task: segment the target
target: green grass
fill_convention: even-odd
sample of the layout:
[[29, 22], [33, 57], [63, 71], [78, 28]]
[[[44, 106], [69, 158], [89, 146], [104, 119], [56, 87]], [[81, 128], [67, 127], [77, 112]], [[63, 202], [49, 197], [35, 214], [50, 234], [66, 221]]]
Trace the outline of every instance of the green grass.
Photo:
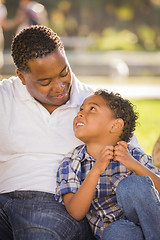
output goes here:
[[151, 99], [135, 100], [132, 99], [131, 102], [137, 106], [137, 110], [139, 113], [139, 117], [137, 126], [135, 132], [136, 135], [140, 144], [143, 148], [146, 153], [152, 155], [152, 151], [155, 143], [158, 138], [160, 135], [160, 99], [156, 100]]

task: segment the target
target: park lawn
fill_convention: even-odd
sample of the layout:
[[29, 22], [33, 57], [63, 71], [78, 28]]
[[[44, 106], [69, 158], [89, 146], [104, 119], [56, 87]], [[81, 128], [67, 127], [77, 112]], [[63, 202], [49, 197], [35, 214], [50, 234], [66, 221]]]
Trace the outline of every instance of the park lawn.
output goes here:
[[130, 100], [136, 107], [136, 109], [139, 113], [139, 118], [137, 122], [138, 122], [135, 132], [136, 135], [140, 144], [143, 148], [146, 153], [150, 155], [152, 155], [152, 151], [155, 143], [158, 138], [160, 135], [160, 99], [155, 100], [151, 99], [132, 99]]

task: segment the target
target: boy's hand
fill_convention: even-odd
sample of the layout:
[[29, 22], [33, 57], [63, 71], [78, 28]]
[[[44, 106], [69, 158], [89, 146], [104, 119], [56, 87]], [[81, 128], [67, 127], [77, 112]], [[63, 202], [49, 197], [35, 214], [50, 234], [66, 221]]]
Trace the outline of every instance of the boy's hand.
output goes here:
[[134, 167], [136, 162], [137, 162], [128, 151], [127, 148], [127, 143], [123, 141], [118, 142], [117, 144], [114, 148], [114, 155], [113, 159], [114, 161], [118, 161], [122, 163], [125, 167], [132, 171], [134, 171]]
[[93, 170], [96, 170], [99, 175], [101, 175], [105, 170], [110, 162], [111, 158], [112, 160], [114, 155], [114, 147], [112, 146], [105, 146], [100, 152], [93, 167]]

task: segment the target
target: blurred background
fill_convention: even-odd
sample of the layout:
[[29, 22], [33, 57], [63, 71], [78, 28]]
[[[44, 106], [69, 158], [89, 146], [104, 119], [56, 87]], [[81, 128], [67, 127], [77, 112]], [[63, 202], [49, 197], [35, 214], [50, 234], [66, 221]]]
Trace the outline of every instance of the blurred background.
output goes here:
[[[139, 123], [135, 132], [138, 139], [145, 152], [151, 155], [154, 145], [160, 134], [160, 0], [113, 0], [91, 0], [87, 0], [83, 1], [79, 0], [38, 0], [46, 9], [48, 16], [48, 21], [47, 25], [53, 29], [62, 38], [71, 67], [74, 72], [80, 80], [97, 88], [103, 87], [113, 91], [121, 93], [122, 96], [130, 99], [137, 107], [139, 114]], [[15, 70], [10, 54], [10, 47], [12, 39], [18, 28], [13, 26], [12, 29], [4, 29], [4, 63], [1, 72], [1, 79], [12, 75], [16, 75]], [[7, 10], [7, 19], [13, 19], [15, 16], [19, 7], [19, 0], [6, 0], [4, 4]]]

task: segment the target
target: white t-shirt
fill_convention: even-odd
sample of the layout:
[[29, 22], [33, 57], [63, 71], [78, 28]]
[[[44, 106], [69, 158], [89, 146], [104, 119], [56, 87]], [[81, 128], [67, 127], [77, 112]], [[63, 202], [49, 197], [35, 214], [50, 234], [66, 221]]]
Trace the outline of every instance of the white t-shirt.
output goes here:
[[30, 95], [18, 77], [13, 77], [7, 80], [0, 81], [0, 192], [2, 193], [17, 190], [34, 190], [54, 193], [56, 182], [56, 172], [60, 162], [67, 153], [82, 142], [74, 137], [72, 126], [73, 119], [78, 111], [85, 97], [91, 92], [91, 88], [78, 81], [72, 73], [72, 87], [70, 100], [64, 105], [58, 108], [51, 114], [38, 102]]

